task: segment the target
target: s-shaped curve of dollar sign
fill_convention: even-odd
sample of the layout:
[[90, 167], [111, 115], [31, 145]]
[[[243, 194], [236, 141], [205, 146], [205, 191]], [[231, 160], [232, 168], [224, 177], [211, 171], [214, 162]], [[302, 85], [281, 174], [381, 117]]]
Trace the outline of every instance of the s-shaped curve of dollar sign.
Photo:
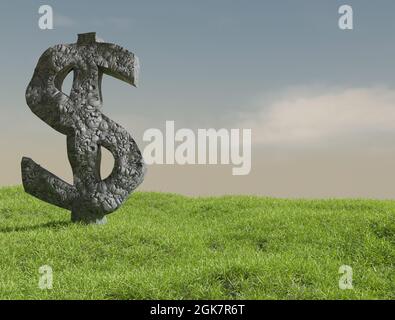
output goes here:
[[[76, 44], [57, 45], [46, 50], [39, 59], [33, 76], [26, 90], [26, 101], [32, 112], [54, 129], [67, 136], [67, 148], [69, 161], [72, 167], [74, 184], [71, 185], [41, 167], [32, 160], [24, 157], [21, 164], [23, 185], [26, 192], [42, 200], [66, 209], [71, 210], [71, 221], [89, 223], [105, 223], [106, 215], [118, 209], [136, 187], [142, 182], [145, 172], [145, 166], [140, 150], [128, 132], [101, 112], [102, 101], [101, 82], [104, 73], [136, 86], [139, 68], [137, 56], [115, 44], [97, 42], [95, 33], [78, 34], [78, 40]], [[111, 173], [106, 179], [102, 180], [100, 173], [101, 155], [101, 147], [108, 149], [114, 157], [114, 167]], [[73, 85], [69, 96], [62, 92], [62, 82], [70, 71], [74, 73]]]

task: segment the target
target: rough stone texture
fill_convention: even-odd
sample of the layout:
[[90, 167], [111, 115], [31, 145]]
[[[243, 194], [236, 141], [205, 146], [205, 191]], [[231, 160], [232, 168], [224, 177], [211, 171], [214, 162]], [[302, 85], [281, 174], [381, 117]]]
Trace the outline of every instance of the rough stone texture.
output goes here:
[[[102, 101], [101, 82], [103, 73], [113, 76], [130, 84], [136, 86], [139, 66], [137, 57], [132, 53], [114, 44], [96, 42], [95, 33], [78, 34], [78, 40], [76, 44], [57, 45], [45, 51], [38, 61], [33, 77], [26, 90], [26, 101], [32, 112], [56, 130], [66, 135], [68, 156], [73, 172], [74, 185], [69, 184], [42, 168], [31, 159], [24, 157], [21, 164], [23, 185], [26, 192], [44, 201], [72, 211], [72, 221], [79, 221], [87, 223], [105, 223], [105, 216], [119, 208], [133, 190], [142, 182], [145, 172], [145, 167], [140, 150], [133, 139], [125, 129], [101, 113]], [[114, 157], [115, 161], [114, 169], [108, 178], [102, 180], [100, 175], [101, 147], [108, 149]], [[70, 97], [61, 91], [63, 81], [70, 71], [75, 73]]]

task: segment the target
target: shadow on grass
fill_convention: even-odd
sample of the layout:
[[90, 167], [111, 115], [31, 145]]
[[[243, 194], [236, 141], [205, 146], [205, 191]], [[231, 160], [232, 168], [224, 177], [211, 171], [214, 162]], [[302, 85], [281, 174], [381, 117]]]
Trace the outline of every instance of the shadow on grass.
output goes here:
[[50, 222], [42, 224], [35, 225], [31, 225], [16, 227], [0, 227], [0, 233], [22, 232], [27, 231], [33, 231], [35, 230], [48, 228], [49, 229], [55, 229], [53, 230], [59, 229], [62, 227], [72, 224], [72, 222], [70, 221], [53, 221], [55, 222]]

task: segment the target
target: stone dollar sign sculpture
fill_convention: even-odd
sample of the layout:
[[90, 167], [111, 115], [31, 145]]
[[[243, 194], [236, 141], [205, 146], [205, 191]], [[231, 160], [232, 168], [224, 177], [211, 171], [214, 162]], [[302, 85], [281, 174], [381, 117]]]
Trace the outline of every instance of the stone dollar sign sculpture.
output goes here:
[[[56, 130], [67, 136], [67, 148], [69, 161], [72, 167], [74, 184], [70, 185], [48, 171], [42, 168], [31, 159], [24, 157], [21, 164], [23, 185], [26, 192], [42, 200], [66, 209], [71, 210], [72, 221], [88, 223], [106, 223], [106, 215], [118, 209], [133, 190], [142, 182], [145, 172], [145, 167], [140, 150], [134, 140], [125, 129], [101, 113], [102, 100], [101, 81], [104, 73], [136, 86], [139, 66], [137, 57], [132, 53], [114, 44], [97, 42], [95, 33], [78, 34], [78, 40], [76, 44], [57, 45], [45, 51], [40, 58], [31, 81], [26, 89], [26, 101], [32, 112]], [[114, 157], [115, 164], [110, 176], [102, 181], [100, 174], [101, 147], [108, 149]], [[70, 97], [61, 91], [63, 81], [70, 71], [75, 72]]]

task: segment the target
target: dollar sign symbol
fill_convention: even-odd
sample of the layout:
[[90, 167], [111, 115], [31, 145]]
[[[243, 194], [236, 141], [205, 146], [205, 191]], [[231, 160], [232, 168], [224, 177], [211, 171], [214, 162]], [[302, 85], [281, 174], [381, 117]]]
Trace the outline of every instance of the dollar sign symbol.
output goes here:
[[[67, 136], [67, 148], [69, 161], [72, 167], [74, 184], [71, 185], [41, 167], [29, 158], [24, 157], [21, 164], [23, 185], [26, 192], [42, 200], [66, 209], [71, 210], [72, 221], [79, 221], [87, 223], [105, 223], [106, 215], [118, 209], [133, 190], [142, 182], [145, 172], [145, 167], [140, 150], [134, 140], [124, 128], [101, 113], [102, 100], [101, 81], [104, 73], [136, 86], [138, 75], [138, 59], [134, 54], [114, 44], [97, 42], [95, 33], [78, 34], [77, 44], [57, 45], [46, 50], [40, 58], [31, 81], [26, 89], [26, 101], [32, 112], [56, 130]], [[100, 175], [101, 147], [108, 149], [114, 157], [115, 165], [109, 177], [103, 180]], [[71, 70], [74, 74], [73, 85], [69, 96], [61, 91], [63, 81]]]

